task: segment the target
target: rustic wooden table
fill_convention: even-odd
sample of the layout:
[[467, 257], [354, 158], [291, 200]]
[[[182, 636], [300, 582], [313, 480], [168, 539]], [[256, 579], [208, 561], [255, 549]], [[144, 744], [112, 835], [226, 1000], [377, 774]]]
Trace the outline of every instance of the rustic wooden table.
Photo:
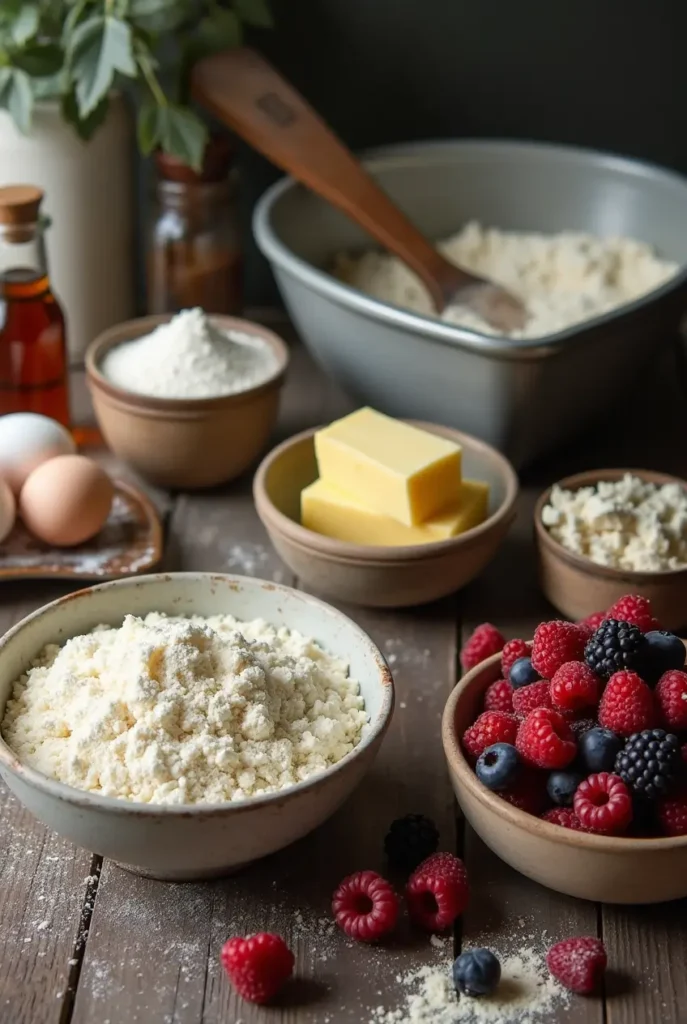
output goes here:
[[[645, 381], [642, 393], [606, 427], [526, 478], [520, 499], [518, 520], [506, 545], [483, 577], [461, 594], [430, 607], [404, 612], [350, 611], [387, 655], [395, 678], [397, 701], [394, 721], [373, 771], [346, 805], [315, 834], [226, 881], [204, 884], [170, 884], [134, 877], [99, 856], [75, 848], [36, 822], [2, 786], [0, 841], [0, 1023], [7, 1024], [221, 1024], [369, 1022], [377, 1007], [402, 1007], [407, 1000], [398, 975], [452, 953], [408, 932], [384, 951], [350, 943], [337, 933], [329, 919], [329, 894], [343, 875], [365, 867], [385, 871], [381, 842], [390, 820], [406, 812], [423, 811], [440, 825], [443, 848], [462, 853], [471, 877], [473, 897], [455, 938], [456, 947], [480, 940], [502, 950], [579, 934], [603, 935], [611, 966], [603, 999], [576, 999], [545, 1018], [577, 1024], [646, 1024], [684, 1021], [687, 1014], [687, 901], [652, 908], [596, 905], [560, 896], [519, 876], [491, 854], [460, 819], [447, 778], [439, 736], [440, 714], [456, 677], [460, 642], [478, 622], [488, 619], [502, 626], [508, 636], [530, 636], [537, 621], [555, 615], [538, 593], [532, 557], [531, 512], [538, 491], [564, 473], [602, 465], [638, 465], [687, 474], [687, 424], [679, 382], [682, 369], [667, 357]], [[165, 569], [238, 572], [299, 585], [274, 553], [253, 510], [249, 481], [206, 495], [152, 493], [167, 526]], [[260, 930], [280, 931], [296, 953], [298, 979], [278, 1007], [265, 1011], [237, 1001], [219, 965], [218, 952], [226, 937]], [[279, 430], [280, 437], [341, 414], [349, 405], [313, 366], [300, 347], [295, 347]], [[58, 583], [9, 583], [0, 588], [0, 631], [66, 590]], [[508, 1015], [503, 1024], [523, 1019]], [[75, 375], [77, 398], [82, 384]]]

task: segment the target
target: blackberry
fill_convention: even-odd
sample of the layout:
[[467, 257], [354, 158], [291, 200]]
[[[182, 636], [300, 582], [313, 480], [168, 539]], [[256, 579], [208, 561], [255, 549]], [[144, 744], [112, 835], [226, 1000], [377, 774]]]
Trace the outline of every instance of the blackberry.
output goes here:
[[680, 747], [678, 737], [661, 729], [652, 729], [636, 733], [630, 736], [615, 760], [615, 772], [630, 788], [635, 796], [647, 800], [653, 800], [666, 794], [681, 766]]
[[598, 675], [604, 679], [609, 679], [615, 672], [623, 670], [635, 670], [640, 666], [646, 647], [645, 637], [637, 626], [613, 619], [605, 619], [585, 645], [584, 658], [589, 667]]
[[436, 851], [439, 843], [439, 833], [434, 823], [422, 814], [409, 814], [392, 822], [384, 841], [384, 849], [389, 862], [395, 867], [403, 871], [412, 872], [424, 860]]

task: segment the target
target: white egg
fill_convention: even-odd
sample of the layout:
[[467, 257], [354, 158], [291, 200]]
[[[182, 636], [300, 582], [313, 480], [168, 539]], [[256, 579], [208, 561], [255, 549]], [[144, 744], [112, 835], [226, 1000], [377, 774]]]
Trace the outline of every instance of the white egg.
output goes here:
[[47, 417], [32, 413], [15, 413], [0, 416], [0, 476], [6, 480], [15, 495], [18, 495], [25, 480], [38, 466], [56, 456], [76, 453], [76, 445], [69, 432], [61, 424]]
[[0, 477], [0, 544], [6, 539], [13, 527], [16, 517], [16, 503], [14, 495], [8, 484]]

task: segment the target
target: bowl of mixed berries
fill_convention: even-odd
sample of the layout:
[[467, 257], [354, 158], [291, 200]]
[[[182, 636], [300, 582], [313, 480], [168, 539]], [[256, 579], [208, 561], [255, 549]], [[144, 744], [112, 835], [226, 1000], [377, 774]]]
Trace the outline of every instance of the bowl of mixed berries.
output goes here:
[[453, 788], [468, 821], [489, 847], [518, 871], [557, 891], [587, 899], [621, 903], [653, 903], [687, 896], [687, 679], [685, 643], [660, 627], [646, 598], [628, 594], [607, 610], [578, 623], [556, 620], [539, 624], [532, 640], [506, 640], [491, 623], [478, 627], [463, 649], [461, 659], [465, 673], [448, 700], [443, 717], [442, 736]]

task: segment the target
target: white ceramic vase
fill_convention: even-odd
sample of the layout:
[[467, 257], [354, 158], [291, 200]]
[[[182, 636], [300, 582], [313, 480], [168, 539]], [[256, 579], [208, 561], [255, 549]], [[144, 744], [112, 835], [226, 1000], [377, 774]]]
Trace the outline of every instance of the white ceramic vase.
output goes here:
[[37, 185], [45, 191], [44, 211], [53, 221], [47, 235], [49, 267], [54, 288], [67, 317], [69, 353], [72, 360], [79, 360], [90, 341], [103, 330], [134, 315], [134, 222], [133, 127], [131, 113], [122, 97], [114, 96], [105, 122], [90, 141], [85, 144], [61, 118], [57, 103], [40, 103], [35, 110], [31, 135], [21, 135], [5, 110], [0, 110], [0, 185], [25, 183]]

